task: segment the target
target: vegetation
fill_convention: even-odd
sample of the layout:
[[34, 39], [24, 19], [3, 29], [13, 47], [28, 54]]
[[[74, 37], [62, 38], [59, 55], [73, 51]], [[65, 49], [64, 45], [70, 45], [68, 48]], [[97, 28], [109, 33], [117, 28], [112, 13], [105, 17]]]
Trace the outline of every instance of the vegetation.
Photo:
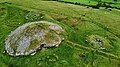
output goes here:
[[112, 0], [59, 0], [57, 1], [63, 2], [70, 3], [74, 4], [79, 5], [89, 6], [95, 8], [104, 7], [111, 8], [115, 8], [120, 9], [120, 1]]
[[[87, 8], [84, 6], [70, 4], [62, 3], [54, 1], [49, 1], [31, 0], [33, 1], [25, 0], [0, 0], [0, 66], [3, 67], [120, 67], [120, 19], [120, 10], [116, 9], [112, 9], [112, 11], [111, 11], [107, 9], [101, 9]], [[26, 23], [28, 23], [34, 21], [42, 21], [40, 20], [44, 20], [59, 24], [66, 31], [65, 36], [64, 34], [65, 39], [60, 45], [58, 48], [52, 48], [45, 50], [39, 51], [33, 56], [26, 56], [12, 57], [8, 55], [8, 54], [4, 52], [4, 44], [5, 38], [9, 35], [11, 31], [13, 31], [18, 27]], [[96, 46], [91, 46], [93, 45], [91, 41], [93, 40], [87, 38], [91, 37], [91, 35], [93, 39], [96, 35], [103, 41], [105, 45], [103, 46], [108, 47], [110, 46], [110, 49], [99, 49], [99, 47], [95, 48]], [[33, 16], [36, 15], [36, 11], [41, 13], [40, 16], [44, 16], [44, 18], [40, 18], [39, 16]], [[30, 19], [25, 19], [26, 15], [29, 15]], [[118, 6], [119, 8], [118, 4], [113, 4], [113, 6]], [[89, 0], [81, 0], [85, 2]], [[94, 40], [94, 45], [96, 45], [96, 43]], [[97, 3], [94, 1], [90, 1], [95, 3]], [[31, 14], [28, 13], [31, 12]], [[104, 0], [107, 1], [109, 0]]]

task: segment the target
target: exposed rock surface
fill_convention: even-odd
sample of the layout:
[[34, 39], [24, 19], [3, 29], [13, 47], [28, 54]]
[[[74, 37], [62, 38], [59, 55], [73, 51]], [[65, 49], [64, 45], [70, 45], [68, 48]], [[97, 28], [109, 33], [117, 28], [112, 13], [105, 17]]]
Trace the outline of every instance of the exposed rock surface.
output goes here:
[[31, 55], [35, 54], [38, 49], [41, 50], [39, 49], [50, 47], [58, 47], [62, 40], [62, 37], [61, 36], [64, 31], [59, 25], [49, 22], [45, 21], [37, 21], [39, 22], [35, 22], [27, 23], [19, 27], [9, 35], [6, 39], [5, 44], [5, 48], [8, 54], [12, 56], [26, 55], [30, 55], [31, 53]]

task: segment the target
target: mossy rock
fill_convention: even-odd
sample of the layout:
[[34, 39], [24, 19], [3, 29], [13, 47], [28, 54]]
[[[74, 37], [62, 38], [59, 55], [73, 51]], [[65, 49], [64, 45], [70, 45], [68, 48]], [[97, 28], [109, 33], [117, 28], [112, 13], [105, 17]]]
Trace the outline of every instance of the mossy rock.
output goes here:
[[44, 21], [37, 21], [39, 22], [35, 22], [27, 23], [19, 27], [9, 35], [6, 39], [5, 44], [5, 48], [8, 54], [12, 56], [26, 55], [30, 55], [31, 53], [31, 55], [35, 54], [37, 50], [41, 50], [43, 48], [54, 47], [58, 47], [61, 42], [63, 38], [62, 34], [63, 34], [64, 31], [61, 26], [58, 25], [50, 22]]

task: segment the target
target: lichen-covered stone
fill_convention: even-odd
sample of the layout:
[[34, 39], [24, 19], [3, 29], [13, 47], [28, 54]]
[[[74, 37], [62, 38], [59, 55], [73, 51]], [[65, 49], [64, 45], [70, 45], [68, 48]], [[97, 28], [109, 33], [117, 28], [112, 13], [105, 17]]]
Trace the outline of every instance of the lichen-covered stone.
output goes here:
[[63, 38], [60, 36], [63, 34], [64, 30], [58, 25], [50, 22], [44, 21], [38, 21], [40, 22], [35, 22], [27, 23], [19, 27], [9, 35], [6, 39], [5, 44], [5, 48], [8, 54], [12, 56], [26, 55], [30, 55], [31, 53], [31, 55], [35, 54], [37, 50], [39, 50], [43, 48], [51, 47], [55, 46], [55, 47], [59, 46], [59, 45], [61, 42]]

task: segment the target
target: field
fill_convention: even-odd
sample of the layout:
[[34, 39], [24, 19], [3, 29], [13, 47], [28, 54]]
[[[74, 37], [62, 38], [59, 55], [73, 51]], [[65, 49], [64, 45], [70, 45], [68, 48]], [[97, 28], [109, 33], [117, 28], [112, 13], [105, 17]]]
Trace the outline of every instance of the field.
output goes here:
[[[72, 2], [76, 3], [77, 2], [78, 3], [90, 5], [97, 5], [99, 1], [100, 3], [100, 0], [99, 0], [63, 0], [61, 1]], [[115, 1], [111, 0], [101, 0], [102, 3], [105, 3], [114, 7], [120, 7], [120, 0]]]
[[[120, 10], [116, 9], [110, 9], [112, 10], [104, 9], [100, 9], [88, 8], [84, 6], [69, 4], [53, 1], [29, 0], [0, 0], [0, 67], [120, 67]], [[61, 43], [59, 47], [55, 48], [51, 48], [44, 50], [39, 51], [33, 56], [26, 56], [12, 57], [10, 56], [6, 53], [4, 53], [5, 49], [4, 47], [5, 43], [4, 43], [7, 36], [18, 27], [26, 23], [37, 21], [41, 21], [42, 20], [49, 21], [58, 24], [63, 27], [63, 28], [66, 32], [64, 36], [65, 40]], [[94, 44], [94, 38], [99, 39], [102, 41], [103, 48], [106, 48], [104, 49], [99, 49], [99, 46], [96, 46], [96, 41]], [[76, 1], [77, 2], [82, 2], [87, 4], [88, 0], [76, 0]], [[27, 16], [30, 12], [30, 18], [26, 20], [26, 14]], [[96, 4], [96, 2], [92, 0], [92, 4]], [[36, 14], [40, 14], [42, 16], [37, 17]], [[75, 1], [75, 0], [70, 0], [73, 1]], [[67, 0], [65, 1], [71, 1]], [[119, 7], [118, 4], [117, 7]], [[44, 18], [39, 18], [42, 17]]]

